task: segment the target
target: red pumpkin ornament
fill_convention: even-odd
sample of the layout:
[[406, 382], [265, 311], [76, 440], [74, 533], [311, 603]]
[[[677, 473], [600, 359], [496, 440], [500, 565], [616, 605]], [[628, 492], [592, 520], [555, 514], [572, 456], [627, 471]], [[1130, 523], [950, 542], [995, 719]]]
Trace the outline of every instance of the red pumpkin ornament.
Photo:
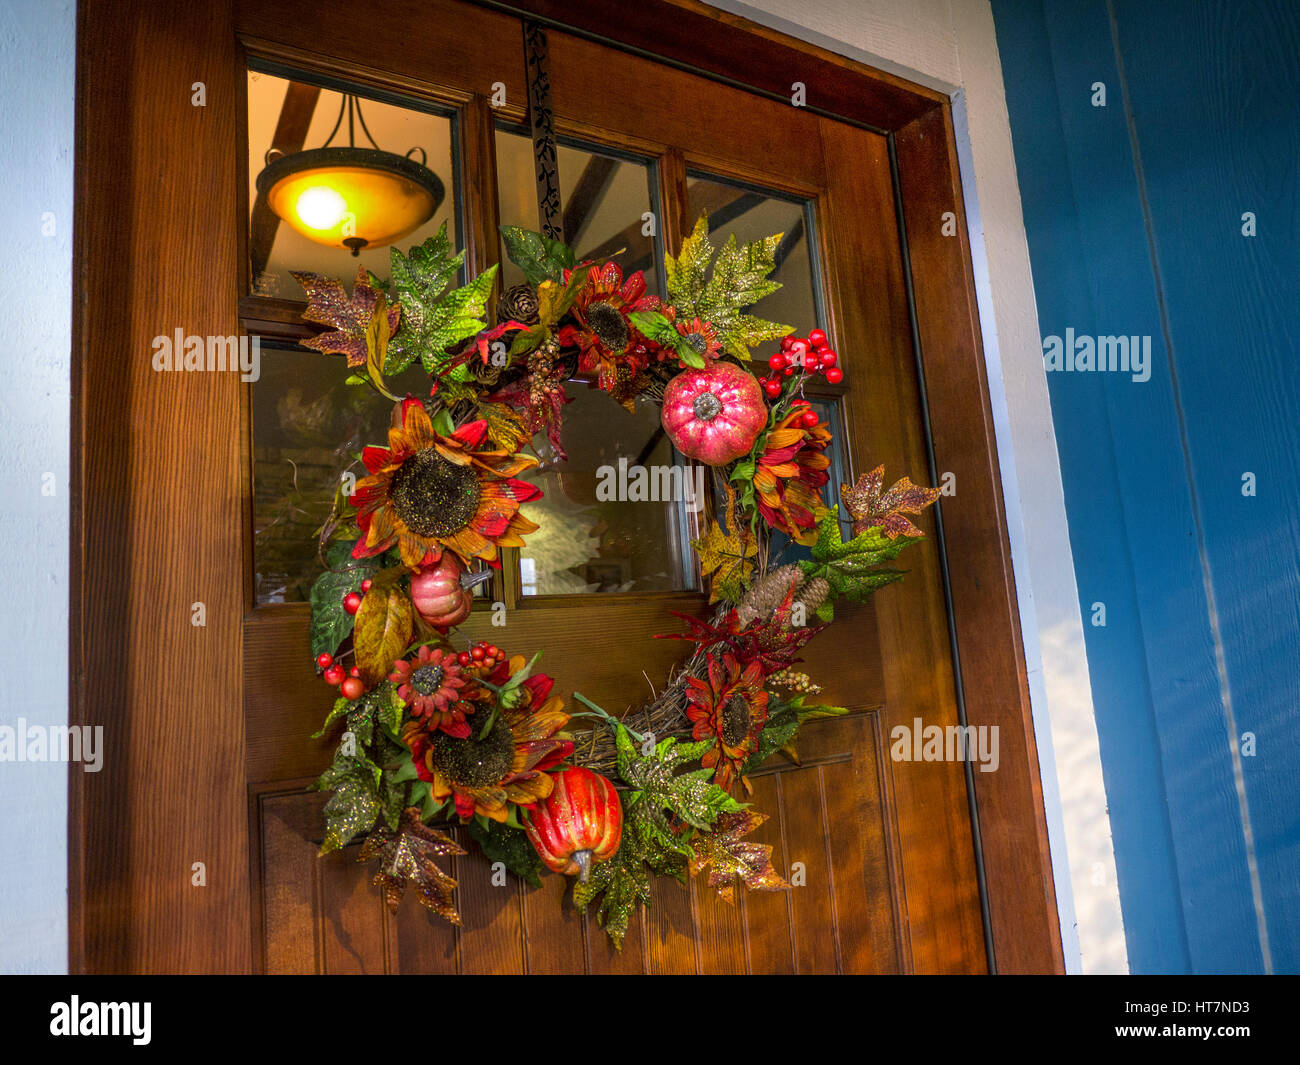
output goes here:
[[767, 409], [762, 388], [754, 374], [732, 363], [719, 361], [701, 369], [688, 369], [673, 378], [666, 387], [662, 407], [662, 424], [667, 434], [679, 451], [710, 466], [720, 466], [748, 454], [767, 421]]
[[442, 630], [461, 623], [470, 615], [473, 597], [462, 584], [465, 569], [459, 558], [450, 551], [444, 551], [437, 565], [420, 570], [412, 576], [410, 592], [414, 608], [427, 623]]
[[610, 858], [618, 851], [622, 832], [622, 809], [616, 790], [608, 779], [586, 768], [573, 767], [553, 775], [555, 783], [551, 795], [531, 808], [531, 818], [525, 822], [525, 832], [546, 866], [556, 872], [577, 876], [586, 883], [593, 863]]

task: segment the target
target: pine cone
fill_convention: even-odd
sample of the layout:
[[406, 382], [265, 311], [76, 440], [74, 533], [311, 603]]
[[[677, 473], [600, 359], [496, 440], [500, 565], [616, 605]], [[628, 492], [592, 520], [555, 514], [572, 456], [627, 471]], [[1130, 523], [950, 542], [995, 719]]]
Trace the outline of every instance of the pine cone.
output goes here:
[[737, 621], [743, 627], [761, 617], [768, 617], [780, 606], [786, 595], [801, 580], [802, 572], [797, 564], [791, 563], [773, 570], [758, 580], [742, 597], [737, 607]]
[[490, 358], [486, 363], [477, 357], [472, 357], [466, 365], [471, 376], [480, 383], [486, 386], [494, 386], [499, 383], [504, 366], [496, 365]]
[[815, 613], [819, 606], [825, 602], [830, 592], [830, 587], [825, 578], [816, 577], [805, 584], [799, 589], [792, 603], [802, 603], [804, 608], [804, 625], [812, 624]]
[[531, 286], [526, 284], [520, 284], [511, 287], [504, 292], [497, 305], [497, 320], [498, 324], [513, 320], [528, 325], [536, 325], [539, 320], [539, 308], [537, 294]]

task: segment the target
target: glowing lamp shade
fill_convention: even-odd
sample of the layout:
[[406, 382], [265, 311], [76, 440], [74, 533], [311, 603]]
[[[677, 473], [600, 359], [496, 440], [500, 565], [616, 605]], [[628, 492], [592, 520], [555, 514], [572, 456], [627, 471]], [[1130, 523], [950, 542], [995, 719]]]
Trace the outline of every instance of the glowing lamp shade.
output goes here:
[[363, 248], [383, 247], [407, 236], [431, 219], [446, 195], [441, 180], [427, 168], [411, 159], [378, 150], [353, 148], [319, 148], [282, 156], [269, 163], [257, 178], [257, 190], [277, 216], [303, 236], [322, 245], [350, 249], [355, 256]]

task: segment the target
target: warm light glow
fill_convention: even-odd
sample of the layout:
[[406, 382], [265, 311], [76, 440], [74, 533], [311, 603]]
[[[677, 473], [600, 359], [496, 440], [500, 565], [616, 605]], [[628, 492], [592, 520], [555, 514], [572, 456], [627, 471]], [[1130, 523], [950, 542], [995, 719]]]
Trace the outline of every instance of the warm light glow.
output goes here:
[[324, 185], [317, 185], [303, 190], [299, 195], [294, 209], [299, 219], [308, 227], [315, 230], [331, 230], [340, 225], [347, 213], [347, 203], [337, 191]]
[[276, 214], [298, 232], [312, 241], [328, 246], [349, 247], [348, 240], [360, 240], [366, 248], [382, 247], [408, 236], [431, 218], [439, 205], [429, 190], [416, 182], [388, 170], [339, 165], [292, 172], [274, 183], [267, 193], [268, 204]]

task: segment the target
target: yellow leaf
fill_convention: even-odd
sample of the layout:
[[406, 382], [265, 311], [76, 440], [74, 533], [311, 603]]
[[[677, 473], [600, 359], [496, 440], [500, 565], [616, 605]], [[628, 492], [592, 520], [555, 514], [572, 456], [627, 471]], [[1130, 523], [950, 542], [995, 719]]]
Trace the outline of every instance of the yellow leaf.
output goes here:
[[710, 605], [722, 598], [737, 599], [752, 575], [753, 564], [749, 560], [757, 554], [757, 546], [751, 539], [725, 533], [717, 521], [713, 520], [709, 525], [705, 535], [692, 543], [700, 560], [702, 576], [710, 576]]
[[409, 641], [412, 629], [413, 610], [409, 598], [398, 588], [377, 589], [372, 585], [370, 592], [365, 595], [356, 617], [353, 636], [356, 664], [363, 682], [368, 689], [384, 681]]

